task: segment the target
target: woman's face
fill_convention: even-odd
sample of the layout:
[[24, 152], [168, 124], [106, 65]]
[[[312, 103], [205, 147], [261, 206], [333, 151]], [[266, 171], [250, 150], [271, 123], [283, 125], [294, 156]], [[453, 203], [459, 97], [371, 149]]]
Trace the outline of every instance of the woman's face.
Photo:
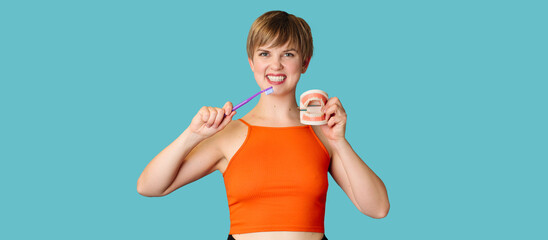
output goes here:
[[265, 89], [273, 85], [275, 95], [287, 93], [295, 90], [301, 74], [306, 72], [308, 64], [303, 62], [301, 57], [296, 48], [292, 47], [287, 42], [285, 45], [276, 47], [270, 47], [262, 46], [256, 49], [253, 56], [253, 59], [249, 59], [251, 69], [254, 73], [254, 77], [261, 89]]

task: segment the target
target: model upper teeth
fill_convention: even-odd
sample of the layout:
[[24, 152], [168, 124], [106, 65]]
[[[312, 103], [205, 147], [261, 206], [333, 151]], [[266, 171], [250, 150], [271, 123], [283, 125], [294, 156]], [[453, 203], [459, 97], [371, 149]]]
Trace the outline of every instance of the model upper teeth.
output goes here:
[[285, 78], [285, 76], [267, 76], [270, 81], [276, 82], [280, 82], [284, 80]]

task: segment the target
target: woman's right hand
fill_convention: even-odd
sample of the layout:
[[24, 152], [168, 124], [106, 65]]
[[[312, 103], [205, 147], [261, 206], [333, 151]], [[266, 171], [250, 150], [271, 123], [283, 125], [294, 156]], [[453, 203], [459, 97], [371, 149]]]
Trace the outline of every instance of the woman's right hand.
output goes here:
[[232, 119], [236, 112], [232, 111], [233, 107], [231, 102], [226, 102], [223, 108], [209, 107], [206, 106], [202, 107], [192, 120], [189, 129], [192, 133], [197, 135], [204, 139], [209, 137], [222, 130]]

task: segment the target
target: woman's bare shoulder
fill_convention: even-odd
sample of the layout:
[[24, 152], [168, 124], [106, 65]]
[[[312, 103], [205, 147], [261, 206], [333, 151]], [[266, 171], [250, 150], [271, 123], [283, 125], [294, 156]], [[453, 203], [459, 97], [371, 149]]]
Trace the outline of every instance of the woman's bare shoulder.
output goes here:
[[332, 149], [330, 145], [328, 140], [327, 139], [324, 135], [322, 130], [321, 130], [320, 126], [312, 126], [312, 128], [314, 131], [319, 140], [320, 140], [328, 152], [330, 157], [332, 157]]
[[215, 143], [220, 151], [221, 151], [224, 157], [217, 165], [216, 169], [223, 173], [228, 165], [229, 161], [231, 160], [234, 155], [242, 145], [247, 137], [248, 131], [248, 127], [242, 122], [237, 120], [233, 120], [221, 131], [215, 135]]
[[215, 135], [216, 141], [217, 143], [222, 145], [232, 141], [236, 138], [243, 136], [245, 137], [247, 134], [247, 126], [242, 122], [238, 120], [232, 120], [225, 128]]

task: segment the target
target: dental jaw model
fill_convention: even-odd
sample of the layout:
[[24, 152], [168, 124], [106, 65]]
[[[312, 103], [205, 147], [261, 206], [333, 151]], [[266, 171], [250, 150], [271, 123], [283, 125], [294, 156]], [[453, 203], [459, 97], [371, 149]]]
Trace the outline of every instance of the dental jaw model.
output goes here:
[[322, 125], [327, 124], [327, 119], [326, 114], [321, 113], [321, 108], [327, 103], [328, 97], [327, 93], [321, 90], [309, 90], [300, 95], [300, 120], [302, 124], [311, 125]]

